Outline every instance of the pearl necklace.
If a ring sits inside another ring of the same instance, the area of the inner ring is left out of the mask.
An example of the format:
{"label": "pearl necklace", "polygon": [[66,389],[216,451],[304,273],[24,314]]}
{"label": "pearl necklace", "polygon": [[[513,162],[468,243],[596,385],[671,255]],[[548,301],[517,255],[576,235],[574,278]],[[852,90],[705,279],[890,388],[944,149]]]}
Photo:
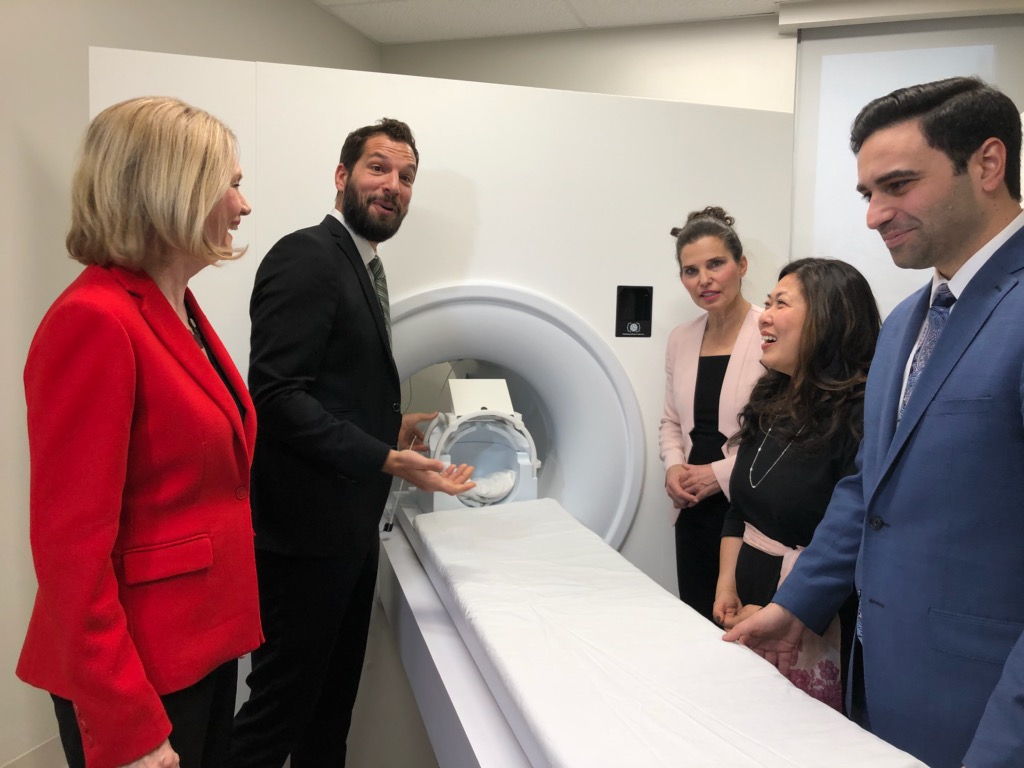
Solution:
{"label": "pearl necklace", "polygon": [[772,471],[786,453],[795,438],[799,436],[802,431],[803,427],[799,429],[794,438],[789,441],[775,460],[768,469],[756,483],[753,480],[753,470],[757,460],[769,437],[774,426],[774,420],[761,443],[753,460],[748,471],[748,481],[752,489],[756,489]]}

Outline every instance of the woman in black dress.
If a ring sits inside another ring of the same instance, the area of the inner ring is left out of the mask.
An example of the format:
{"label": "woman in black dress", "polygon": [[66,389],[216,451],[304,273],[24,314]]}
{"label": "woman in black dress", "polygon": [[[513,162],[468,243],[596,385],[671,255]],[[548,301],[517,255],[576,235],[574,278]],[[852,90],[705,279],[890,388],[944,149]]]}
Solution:
{"label": "woman in black dress", "polygon": [[[852,266],[838,260],[804,259],[785,265],[761,315],[762,362],[770,371],[758,382],[740,416],[741,430],[731,439],[740,445],[731,481],[731,504],[723,529],[720,557],[721,566],[714,609],[714,619],[728,629],[768,603],[801,549],[809,544],[815,529],[822,518],[837,481],[855,471],[855,458],[862,433],[864,385],[881,322],[874,297],[864,277]],[[839,612],[839,623],[821,640],[805,638],[803,660],[789,676],[798,687],[840,709],[841,703],[840,672],[851,642],[857,605],[851,586],[851,597]]]}

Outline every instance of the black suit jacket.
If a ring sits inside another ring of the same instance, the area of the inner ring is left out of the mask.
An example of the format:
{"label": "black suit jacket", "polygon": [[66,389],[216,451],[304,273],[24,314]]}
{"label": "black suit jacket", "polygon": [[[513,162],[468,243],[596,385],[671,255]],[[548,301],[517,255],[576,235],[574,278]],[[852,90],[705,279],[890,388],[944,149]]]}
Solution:
{"label": "black suit jacket", "polygon": [[347,229],[330,214],[320,225],[286,235],[269,252],[258,267],[250,308],[252,325],[249,383],[259,422],[252,474],[252,505],[257,548],[290,555],[320,556],[355,554],[376,543],[378,524],[392,479],[380,470],[390,449],[396,442],[401,424],[400,385],[380,308],[369,274]]}

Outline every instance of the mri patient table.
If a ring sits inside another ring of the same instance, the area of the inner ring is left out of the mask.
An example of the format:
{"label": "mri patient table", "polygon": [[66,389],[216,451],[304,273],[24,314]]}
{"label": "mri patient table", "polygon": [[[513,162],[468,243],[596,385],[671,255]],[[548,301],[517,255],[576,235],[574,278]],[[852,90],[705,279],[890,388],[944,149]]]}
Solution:
{"label": "mri patient table", "polygon": [[745,648],[720,641],[721,631],[665,591],[549,498],[494,507],[421,513],[413,504],[399,503],[398,525],[383,541],[380,591],[411,684],[439,763],[445,768],[508,766],[556,766],[568,768],[686,766],[690,768],[909,768],[923,765],[796,689],[770,665]]}

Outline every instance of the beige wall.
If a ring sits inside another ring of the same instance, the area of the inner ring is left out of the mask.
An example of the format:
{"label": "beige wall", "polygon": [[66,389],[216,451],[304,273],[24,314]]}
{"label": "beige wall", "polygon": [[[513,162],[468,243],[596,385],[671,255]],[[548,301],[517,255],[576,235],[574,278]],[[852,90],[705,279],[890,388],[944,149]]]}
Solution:
{"label": "beige wall", "polygon": [[[353,69],[612,94],[786,112],[794,110],[797,37],[780,35],[775,17],[621,30],[607,30],[417,45],[376,46],[307,0],[0,0],[0,183],[4,192],[0,212],[0,258],[4,267],[0,284],[0,394],[0,607],[0,767],[51,768],[58,764],[53,743],[17,759],[53,737],[55,728],[47,697],[15,680],[13,671],[36,588],[27,544],[28,470],[20,373],[32,333],[49,304],[79,270],[64,254],[63,235],[68,219],[68,188],[76,149],[88,118],[88,46],[98,46]],[[887,13],[896,5],[922,9],[925,0],[886,0]],[[671,545],[665,545],[666,569],[674,568]]]}
{"label": "beige wall", "polygon": [[[0,254],[4,267],[0,290],[0,357],[5,363],[0,369],[0,484],[0,599],[4,619],[0,628],[0,767],[53,738],[55,728],[47,698],[17,681],[12,675],[36,588],[28,548],[28,468],[20,374],[30,338],[44,310],[79,270],[64,254],[63,237],[68,218],[68,187],[77,147],[88,118],[88,47],[99,46],[354,69],[376,70],[789,111],[792,104],[795,38],[779,38],[772,19],[468,42],[379,48],[310,2],[295,0],[178,0],[173,4],[150,0],[3,0],[0,21],[0,97],[5,118],[0,123],[0,175],[5,193],[0,210]],[[18,766],[49,768],[54,761],[45,747],[18,761]]]}
{"label": "beige wall", "polygon": [[[793,113],[797,45],[796,36],[780,36],[774,16],[725,21],[613,30],[603,30],[480,40],[382,47],[382,68],[391,73],[600,93],[789,113]],[[676,589],[674,541],[666,532],[664,497],[659,481],[647,477],[636,518],[621,548],[622,554],[671,592]],[[657,474],[656,420],[645,423],[648,473]],[[762,260],[759,270],[766,282],[779,265]],[[670,145],[655,149],[667,157],[675,151]],[[649,155],[650,151],[639,134],[636,143]]]}
{"label": "beige wall", "polygon": [[[68,190],[76,150],[88,120],[88,46],[128,48],[206,56],[368,70],[379,69],[379,48],[309,1],[275,0],[1,0],[0,11],[0,179],[4,196],[0,205],[0,257],[3,267],[0,283],[0,393],[0,571],[0,757],[2,767],[56,735],[56,727],[47,697],[17,681],[13,673],[36,587],[28,547],[28,469],[21,371],[32,332],[50,303],[80,269],[66,257],[62,241],[69,216]],[[17,765],[51,768],[54,764],[45,747]]]}
{"label": "beige wall", "polygon": [[68,189],[75,153],[88,119],[88,47],[98,46],[443,77],[785,111],[792,111],[796,38],[778,36],[773,18],[727,22],[422,45],[377,47],[308,0],[75,0],[0,0],[0,95],[4,118],[0,123],[0,177],[5,195],[0,210],[0,257],[4,266],[0,289],[0,393],[0,489],[0,606],[0,767],[16,761],[17,768],[52,768],[58,764],[53,713],[45,696],[15,680],[13,672],[36,588],[28,547],[28,468],[20,374],[32,334],[46,308],[79,270],[64,254],[63,237],[68,219]]}
{"label": "beige wall", "polygon": [[614,30],[602,30],[440,43],[385,46],[381,49],[383,72],[600,93],[783,112],[793,112],[797,42],[795,35],[780,36],[774,15],[736,20]]}

